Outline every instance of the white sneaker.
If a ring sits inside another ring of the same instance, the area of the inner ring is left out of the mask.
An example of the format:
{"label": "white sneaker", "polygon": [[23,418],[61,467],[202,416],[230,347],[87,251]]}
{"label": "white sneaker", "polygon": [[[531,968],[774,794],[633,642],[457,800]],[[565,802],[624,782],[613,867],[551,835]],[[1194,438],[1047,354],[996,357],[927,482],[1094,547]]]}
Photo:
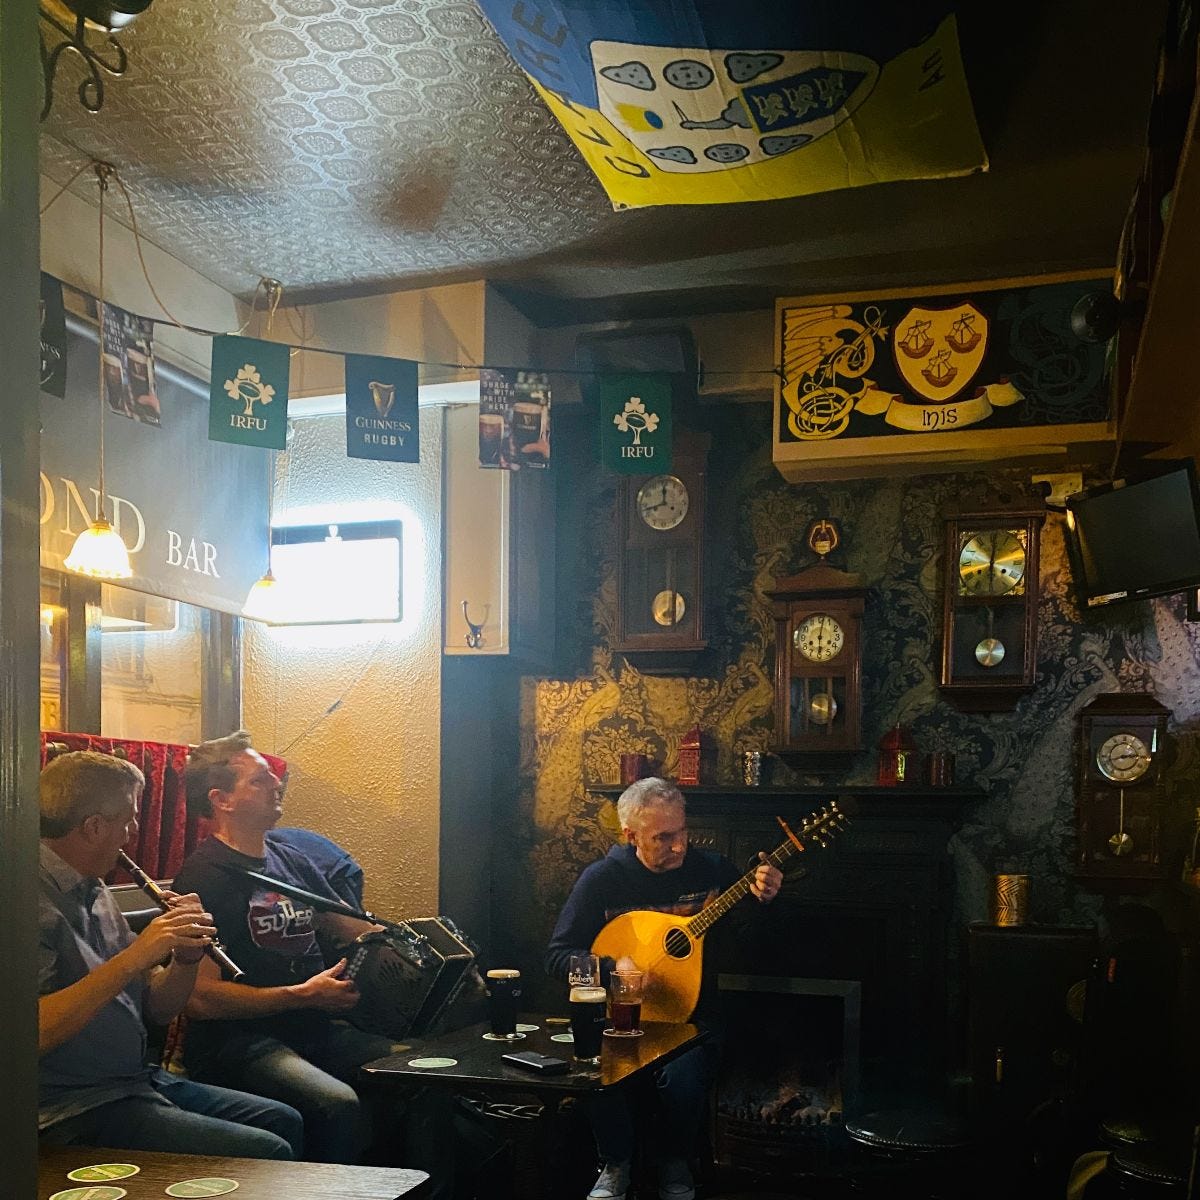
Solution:
{"label": "white sneaker", "polygon": [[602,1171],[587,1196],[587,1200],[624,1200],[630,1186],[630,1163],[605,1163]]}
{"label": "white sneaker", "polygon": [[659,1200],[695,1200],[696,1195],[693,1178],[687,1160],[677,1158],[665,1160],[659,1167]]}

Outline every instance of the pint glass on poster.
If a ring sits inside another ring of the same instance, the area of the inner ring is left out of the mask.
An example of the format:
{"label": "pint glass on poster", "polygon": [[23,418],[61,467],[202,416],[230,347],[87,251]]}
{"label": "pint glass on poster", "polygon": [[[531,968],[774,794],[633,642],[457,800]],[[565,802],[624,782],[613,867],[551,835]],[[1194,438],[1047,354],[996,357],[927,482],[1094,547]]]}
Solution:
{"label": "pint glass on poster", "polygon": [[488,1007],[491,1030],[482,1036],[488,1040],[510,1041],[523,1039],[525,1035],[516,1031],[518,1004],[521,995],[520,980],[520,971],[515,969],[494,969],[487,972]]}
{"label": "pint glass on poster", "polygon": [[512,428],[511,433],[514,450],[519,453],[542,438],[543,407],[540,403],[529,401],[517,401],[512,407]]}
{"label": "pint glass on poster", "polygon": [[606,1023],[606,993],[603,987],[582,985],[571,987],[569,999],[571,1031],[574,1043],[573,1055],[576,1061],[594,1064],[600,1063],[602,1038]]}
{"label": "pint glass on poster", "polygon": [[640,1029],[644,976],[641,971],[629,972],[613,972],[610,976],[609,994],[610,1002],[610,1026],[603,1031],[606,1036],[625,1037],[639,1037],[644,1032]]}
{"label": "pint glass on poster", "polygon": [[499,466],[501,457],[501,449],[504,433],[504,417],[498,413],[481,413],[479,419],[480,464],[486,466]]}

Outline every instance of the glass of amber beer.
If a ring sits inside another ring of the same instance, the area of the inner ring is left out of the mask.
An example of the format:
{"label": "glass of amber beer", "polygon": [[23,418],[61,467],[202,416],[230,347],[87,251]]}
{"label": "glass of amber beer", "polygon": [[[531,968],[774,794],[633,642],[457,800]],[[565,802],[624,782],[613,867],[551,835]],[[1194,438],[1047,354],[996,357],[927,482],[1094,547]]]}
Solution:
{"label": "glass of amber beer", "polygon": [[604,1030],[604,1036],[621,1037],[637,1037],[642,1035],[641,1022],[641,1010],[643,994],[644,975],[641,971],[614,972],[610,976],[609,998],[610,1026]]}

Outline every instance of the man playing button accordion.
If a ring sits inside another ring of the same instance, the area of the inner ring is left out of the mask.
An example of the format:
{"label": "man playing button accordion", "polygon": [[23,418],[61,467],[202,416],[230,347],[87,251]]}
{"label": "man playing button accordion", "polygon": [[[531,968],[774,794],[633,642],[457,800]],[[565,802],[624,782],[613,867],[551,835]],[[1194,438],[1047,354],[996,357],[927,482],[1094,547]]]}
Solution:
{"label": "man playing button accordion", "polygon": [[244,730],[194,747],[185,770],[189,811],[212,820],[212,835],[195,848],[176,878],[175,887],[195,891],[214,918],[231,957],[246,974],[241,982],[226,981],[212,962],[202,961],[188,1012],[183,1058],[191,1076],[276,1098],[298,1109],[304,1118],[307,1159],[351,1163],[357,1161],[369,1140],[368,1120],[354,1085],[361,1065],[391,1052],[391,1040],[361,1031],[338,1018],[355,1007],[360,996],[354,982],[344,976],[345,959],[327,965],[318,937],[342,947],[373,926],[339,914],[318,914],[313,907],[245,876],[246,869],[336,900],[337,894],[300,849],[267,837],[283,813],[283,785]]}

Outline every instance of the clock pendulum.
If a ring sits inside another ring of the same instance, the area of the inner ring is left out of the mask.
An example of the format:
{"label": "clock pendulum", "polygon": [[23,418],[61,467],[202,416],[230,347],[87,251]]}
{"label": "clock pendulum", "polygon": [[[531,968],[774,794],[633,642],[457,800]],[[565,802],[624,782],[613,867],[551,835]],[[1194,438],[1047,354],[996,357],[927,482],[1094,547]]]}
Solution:
{"label": "clock pendulum", "polygon": [[612,646],[644,673],[687,673],[708,644],[704,633],[705,479],[709,434],[681,427],[675,430],[670,468],[654,475],[628,475],[620,480],[617,500],[618,542],[615,632]]}
{"label": "clock pendulum", "polygon": [[1119,857],[1130,853],[1133,848],[1132,838],[1125,830],[1125,791],[1123,787],[1119,791],[1119,810],[1118,831],[1108,838],[1108,845],[1113,855]]}
{"label": "clock pendulum", "polygon": [[808,711],[810,720],[816,725],[829,725],[837,715],[838,707],[836,699],[829,692],[820,692],[812,695],[809,700]]}
{"label": "clock pendulum", "polygon": [[1110,693],[1098,695],[1080,711],[1079,772],[1076,800],[1076,876],[1109,891],[1130,891],[1143,889],[1149,881],[1164,878],[1172,868],[1165,839],[1166,815],[1163,756],[1170,710],[1146,693]]}
{"label": "clock pendulum", "polygon": [[987,611],[987,635],[979,641],[974,650],[975,657],[979,664],[986,668],[991,668],[999,665],[1004,659],[1006,650],[1002,641],[994,636],[994,612],[990,607]]}
{"label": "clock pendulum", "polygon": [[947,509],[943,537],[943,612],[939,685],[948,698],[963,711],[1004,711],[1012,709],[1020,697],[1035,685],[1037,666],[1038,550],[1045,505],[1039,500],[995,508],[978,499],[965,508]]}

